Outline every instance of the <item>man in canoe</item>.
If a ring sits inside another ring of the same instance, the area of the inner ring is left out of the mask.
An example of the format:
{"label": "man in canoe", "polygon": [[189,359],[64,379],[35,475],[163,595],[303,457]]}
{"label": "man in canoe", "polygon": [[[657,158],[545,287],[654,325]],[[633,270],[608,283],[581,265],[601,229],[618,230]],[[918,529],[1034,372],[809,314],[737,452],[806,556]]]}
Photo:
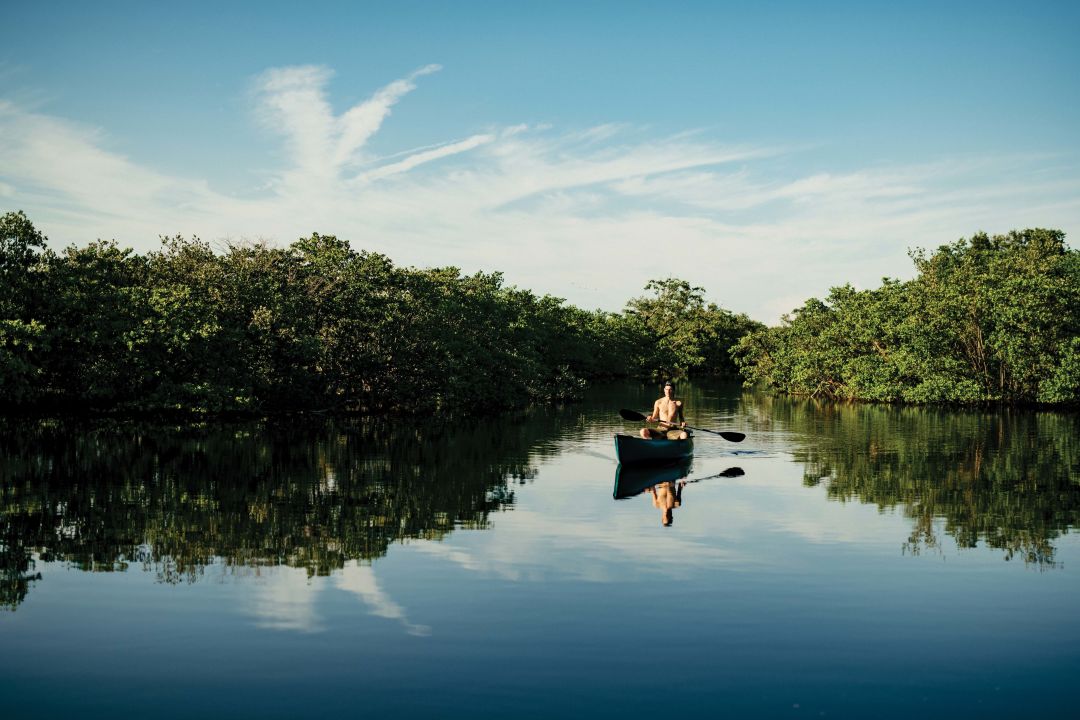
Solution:
{"label": "man in canoe", "polygon": [[640,434],[643,439],[662,439],[683,440],[688,438],[688,434],[685,429],[685,422],[683,414],[683,402],[675,399],[675,386],[671,381],[667,381],[664,386],[664,396],[655,401],[652,413],[646,417],[646,422],[656,422],[660,424],[660,429],[648,427],[642,428]]}

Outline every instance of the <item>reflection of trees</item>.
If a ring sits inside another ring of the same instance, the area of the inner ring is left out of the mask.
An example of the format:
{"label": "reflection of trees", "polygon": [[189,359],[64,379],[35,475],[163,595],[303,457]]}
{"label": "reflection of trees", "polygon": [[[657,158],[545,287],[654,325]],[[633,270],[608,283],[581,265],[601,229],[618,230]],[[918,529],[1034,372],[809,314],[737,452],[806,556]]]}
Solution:
{"label": "reflection of trees", "polygon": [[194,579],[216,558],[229,565],[286,564],[324,575],[353,559],[373,559],[385,554],[390,543],[412,538],[439,539],[457,527],[486,528],[490,514],[514,503],[513,481],[533,477],[529,461],[540,441],[577,422],[573,410],[536,413],[503,424],[495,431],[478,423],[421,427],[373,421],[324,421],[176,428],[9,422],[0,431],[0,602],[13,608],[22,601],[35,574],[33,555],[44,561],[60,560],[87,571],[110,571],[141,563],[168,583]]}
{"label": "reflection of trees", "polygon": [[1007,559],[1019,556],[1029,563],[1054,565],[1053,540],[1080,522],[1080,417],[1068,414],[1013,410],[979,411],[823,403],[748,394],[744,400],[763,416],[804,437],[797,441],[796,459],[805,464],[806,484],[824,486],[829,497],[841,501],[856,499],[885,509],[903,505],[903,512],[915,522],[905,550],[913,552],[938,546],[933,521],[943,518],[945,531],[962,547],[974,547],[979,541],[1004,551]]}

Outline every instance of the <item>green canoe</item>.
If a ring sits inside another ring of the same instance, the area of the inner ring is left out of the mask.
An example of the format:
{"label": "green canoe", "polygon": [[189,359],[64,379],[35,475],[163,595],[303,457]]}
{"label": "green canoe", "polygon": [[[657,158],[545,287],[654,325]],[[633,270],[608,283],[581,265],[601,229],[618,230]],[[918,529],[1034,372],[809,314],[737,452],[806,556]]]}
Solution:
{"label": "green canoe", "polygon": [[693,437],[683,440],[653,439],[648,440],[638,437],[618,434],[614,436],[617,457],[620,464],[666,463],[690,457],[693,453]]}
{"label": "green canoe", "polygon": [[688,477],[693,461],[689,458],[661,464],[653,463],[649,464],[617,465],[613,495],[614,499],[622,499],[636,496],[652,486],[667,482],[675,482]]}

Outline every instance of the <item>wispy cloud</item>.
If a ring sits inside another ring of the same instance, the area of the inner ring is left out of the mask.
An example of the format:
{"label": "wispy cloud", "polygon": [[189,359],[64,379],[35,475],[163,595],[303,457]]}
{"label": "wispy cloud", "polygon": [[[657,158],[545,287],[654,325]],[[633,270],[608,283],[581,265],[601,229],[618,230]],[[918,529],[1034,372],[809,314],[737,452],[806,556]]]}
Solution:
{"label": "wispy cloud", "polygon": [[582,306],[616,309],[651,278],[676,274],[702,286],[722,305],[771,321],[806,297],[846,281],[869,286],[884,276],[910,273],[905,250],[914,245],[933,246],[982,229],[994,232],[1035,225],[1074,230],[1080,223],[1080,173],[1067,161],[1019,156],[948,158],[929,164],[858,168],[840,172],[801,161],[799,148],[719,142],[703,131],[660,136],[630,125],[614,123],[567,131],[533,123],[496,128],[379,158],[369,144],[403,98],[440,67],[431,64],[381,88],[356,105],[336,115],[326,93],[332,70],[318,66],[274,68],[254,79],[252,100],[259,120],[285,143],[287,163],[269,176],[262,192],[241,198],[215,190],[210,179],[177,177],[129,160],[102,131],[0,99],[0,196],[5,206],[24,208],[56,243],[80,242],[111,236],[142,251],[155,246],[158,234],[196,234],[209,239],[260,237],[285,242],[317,230],[352,239],[357,246],[386,253],[400,263],[503,271],[512,283],[563,296]]}
{"label": "wispy cloud", "polygon": [[373,170],[363,173],[356,178],[357,181],[369,182],[392,175],[409,171],[420,165],[474,149],[482,145],[493,142],[497,137],[492,134],[478,134],[461,141],[451,143],[435,148],[412,154],[400,161],[383,165]]}
{"label": "wispy cloud", "polygon": [[283,177],[285,187],[293,192],[324,192],[336,190],[344,169],[363,160],[360,152],[390,114],[393,106],[405,95],[416,88],[416,78],[436,72],[441,68],[437,65],[429,65],[378,90],[374,95],[338,116],[334,115],[325,93],[325,87],[332,75],[331,69],[319,66],[308,66],[277,68],[267,71],[255,81],[260,116],[268,127],[284,135],[294,165]]}

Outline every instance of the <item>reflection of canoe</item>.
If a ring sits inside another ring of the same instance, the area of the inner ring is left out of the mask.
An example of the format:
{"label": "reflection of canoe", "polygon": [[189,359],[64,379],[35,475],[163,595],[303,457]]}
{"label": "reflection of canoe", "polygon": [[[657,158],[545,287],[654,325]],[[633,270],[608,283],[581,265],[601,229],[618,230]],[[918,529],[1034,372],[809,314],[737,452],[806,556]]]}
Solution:
{"label": "reflection of canoe", "polygon": [[667,465],[649,464],[626,465],[621,463],[617,468],[613,495],[615,499],[627,498],[637,495],[648,488],[664,482],[674,482],[686,477],[690,470],[692,461],[688,458]]}
{"label": "reflection of canoe", "polygon": [[646,440],[642,438],[625,435],[615,435],[616,456],[621,464],[654,463],[666,463],[690,457],[693,453],[693,437],[683,440],[653,439]]}

